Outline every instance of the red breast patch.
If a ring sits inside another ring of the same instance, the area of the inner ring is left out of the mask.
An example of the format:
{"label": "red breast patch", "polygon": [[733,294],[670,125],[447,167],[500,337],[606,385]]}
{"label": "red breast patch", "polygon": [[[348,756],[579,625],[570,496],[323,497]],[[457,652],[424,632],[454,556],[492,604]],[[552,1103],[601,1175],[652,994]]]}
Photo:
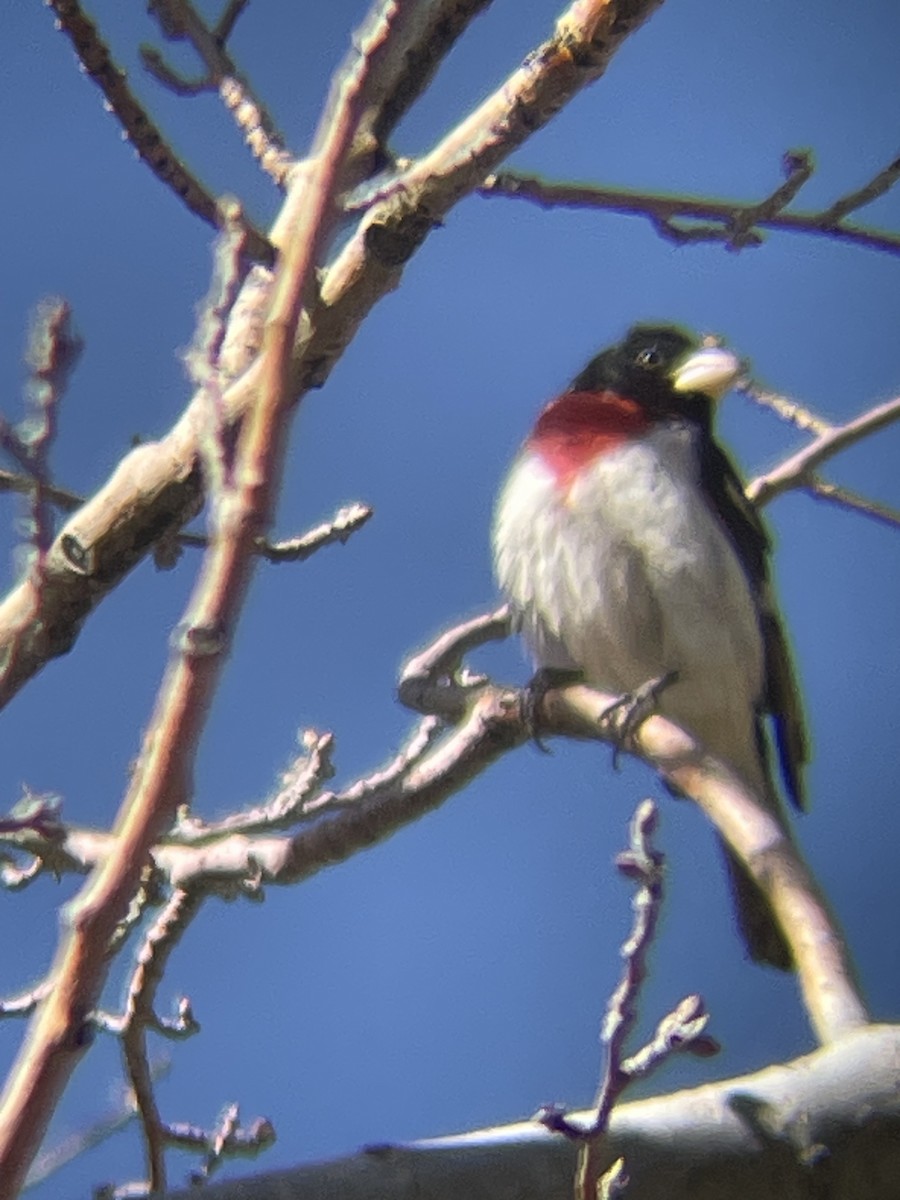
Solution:
{"label": "red breast patch", "polygon": [[645,432],[651,423],[644,409],[635,401],[611,391],[565,393],[550,403],[540,415],[528,444],[549,467],[562,487],[567,488],[580,470],[600,455]]}

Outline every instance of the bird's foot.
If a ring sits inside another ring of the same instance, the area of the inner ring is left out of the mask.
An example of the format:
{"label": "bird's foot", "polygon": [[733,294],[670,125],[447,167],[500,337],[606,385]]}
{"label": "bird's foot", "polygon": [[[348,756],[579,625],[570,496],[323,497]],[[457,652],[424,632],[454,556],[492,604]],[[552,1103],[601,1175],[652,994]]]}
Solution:
{"label": "bird's foot", "polygon": [[542,740],[539,731],[541,705],[547,692],[553,689],[583,682],[583,673],[576,669],[543,667],[538,669],[524,689],[522,710],[523,719],[531,739],[537,748],[543,753],[550,753],[549,747]]}
{"label": "bird's foot", "polygon": [[674,670],[648,680],[633,691],[625,694],[604,710],[599,719],[600,727],[610,733],[614,740],[613,753],[613,767],[618,770],[620,754],[641,724],[656,711],[659,698],[663,691],[678,680],[678,672]]}

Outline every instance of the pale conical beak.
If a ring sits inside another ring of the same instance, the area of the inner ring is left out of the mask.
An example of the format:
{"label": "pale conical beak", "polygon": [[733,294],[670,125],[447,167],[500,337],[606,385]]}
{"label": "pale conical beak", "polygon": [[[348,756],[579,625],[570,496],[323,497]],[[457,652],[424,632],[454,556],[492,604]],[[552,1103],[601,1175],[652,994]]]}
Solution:
{"label": "pale conical beak", "polygon": [[672,385],[677,392],[698,392],[718,401],[726,394],[743,372],[744,368],[740,359],[731,352],[720,347],[703,347],[689,355],[672,373]]}

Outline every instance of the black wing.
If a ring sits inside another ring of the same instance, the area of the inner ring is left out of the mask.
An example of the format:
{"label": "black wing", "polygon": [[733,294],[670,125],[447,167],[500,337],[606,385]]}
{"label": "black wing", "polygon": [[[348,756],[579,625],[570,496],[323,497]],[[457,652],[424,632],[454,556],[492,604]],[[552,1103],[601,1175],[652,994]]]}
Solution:
{"label": "black wing", "polygon": [[701,454],[701,482],[715,512],[725,527],[747,574],[757,602],[764,645],[765,684],[762,709],[771,714],[780,764],[790,798],[798,809],[805,808],[803,769],[809,758],[808,743],[803,707],[788,641],[778,611],[769,576],[770,537],[756,508],[746,497],[741,480],[730,459],[707,430]]}

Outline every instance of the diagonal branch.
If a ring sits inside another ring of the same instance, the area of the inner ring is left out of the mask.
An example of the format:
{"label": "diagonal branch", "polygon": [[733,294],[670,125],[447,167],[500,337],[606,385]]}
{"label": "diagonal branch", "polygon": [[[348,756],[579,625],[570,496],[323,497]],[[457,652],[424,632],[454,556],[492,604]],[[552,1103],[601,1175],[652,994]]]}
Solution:
{"label": "diagonal branch", "polygon": [[144,68],[164,86],[181,96],[191,96],[211,91],[218,91],[241,131],[249,148],[261,166],[279,187],[283,187],[294,160],[266,108],[255,94],[247,79],[241,74],[225,45],[238,15],[237,10],[226,12],[216,27],[210,26],[188,0],[158,0],[149,7],[161,25],[164,35],[173,40],[189,40],[205,65],[206,75],[199,80],[186,81],[166,64],[161,54],[152,47],[142,46],[140,52]]}
{"label": "diagonal branch", "polygon": [[894,529],[900,529],[900,511],[865,497],[847,488],[828,482],[813,474],[806,477],[803,489],[810,495],[847,509],[860,513]]}
{"label": "diagonal branch", "polygon": [[[373,305],[399,284],[406,262],[458,200],[470,192],[512,151],[549,120],[577,92],[600,77],[622,43],[658,7],[663,0],[579,0],[564,14],[552,36],[528,58],[492,96],[403,177],[401,185],[369,211],[322,280],[320,294],[293,347],[290,388],[295,401],[309,388],[321,386]],[[48,660],[71,649],[83,621],[106,594],[164,537],[169,536],[197,511],[202,501],[193,402],[167,437],[130,452],[101,490],[69,521],[48,553],[40,613],[30,617],[21,584],[0,605],[0,707]],[[259,360],[224,393],[223,404],[229,425],[237,425],[250,406],[262,380]],[[273,235],[281,239],[291,223],[294,198],[289,197]]]}
{"label": "diagonal branch", "polygon": [[[510,750],[528,742],[534,731],[518,692],[466,675],[461,662],[468,650],[509,635],[509,617],[505,608],[450,629],[405,667],[399,686],[400,700],[445,722],[445,733],[436,739],[433,727],[421,731],[415,754],[363,787],[306,799],[304,809],[324,816],[289,836],[275,836],[259,824],[259,834],[156,844],[153,862],[171,887],[257,894],[262,885],[291,885],[349,858],[438,807]],[[829,1042],[867,1021],[848,950],[827,905],[789,833],[727,767],[706,754],[688,734],[660,716],[651,716],[639,727],[629,748],[658,770],[663,778],[698,804],[745,865],[769,901],[791,947],[807,1012],[820,1041]],[[580,685],[547,691],[541,705],[540,730],[544,734],[619,742],[601,719],[618,698]],[[108,833],[67,831],[52,847],[38,835],[18,834],[14,842],[35,855],[55,852],[67,870],[81,870],[106,860],[115,843]]]}
{"label": "diagonal branch", "polygon": [[13,1068],[0,1104],[0,1200],[14,1200],[58,1100],[88,1043],[84,1024],[96,1004],[110,967],[109,946],[150,858],[152,848],[191,798],[193,766],[206,717],[253,572],[256,539],[268,526],[277,490],[294,398],[290,390],[290,361],[304,298],[337,215],[336,193],[345,155],[349,151],[366,90],[367,77],[396,20],[403,20],[404,5],[398,0],[378,6],[361,37],[354,69],[345,72],[337,103],[323,118],[316,157],[305,174],[303,207],[294,206],[296,221],[274,282],[272,305],[264,332],[258,394],[240,433],[235,459],[235,490],[219,505],[214,541],[207,553],[129,786],[116,821],[114,851],[71,905],[69,929],[62,934],[51,975],[55,987],[36,1014]]}
{"label": "diagonal branch", "polygon": [[900,157],[898,157],[860,188],[854,190],[839,198],[830,206],[820,214],[820,221],[838,227],[841,221],[849,214],[870,203],[891,189],[900,179]]}
{"label": "diagonal branch", "polygon": [[[633,742],[635,751],[678,791],[692,799],[702,810],[762,890],[789,945],[809,1020],[821,1043],[826,1044],[869,1020],[858,988],[849,950],[825,899],[793,838],[757,797],[723,764],[711,758],[688,733],[655,714],[642,723]],[[597,737],[596,730],[615,698],[579,685],[547,693],[543,709],[554,732],[562,726],[570,736]]]}
{"label": "diagonal branch", "polygon": [[[56,17],[57,27],[67,35],[84,71],[100,88],[110,109],[115,115],[140,158],[147,164],[160,181],[180,199],[189,210],[213,227],[217,227],[217,201],[172,150],[128,85],[125,73],[113,60],[95,25],[82,9],[79,0],[47,0]],[[247,221],[248,253],[261,262],[271,262],[272,254],[270,243]]]}
{"label": "diagonal branch", "polygon": [[853,420],[841,426],[830,427],[807,446],[780,464],[771,471],[752,480],[746,488],[747,495],[755,503],[762,506],[794,486],[803,485],[821,463],[869,435],[900,419],[900,397],[896,397],[865,412]]}

